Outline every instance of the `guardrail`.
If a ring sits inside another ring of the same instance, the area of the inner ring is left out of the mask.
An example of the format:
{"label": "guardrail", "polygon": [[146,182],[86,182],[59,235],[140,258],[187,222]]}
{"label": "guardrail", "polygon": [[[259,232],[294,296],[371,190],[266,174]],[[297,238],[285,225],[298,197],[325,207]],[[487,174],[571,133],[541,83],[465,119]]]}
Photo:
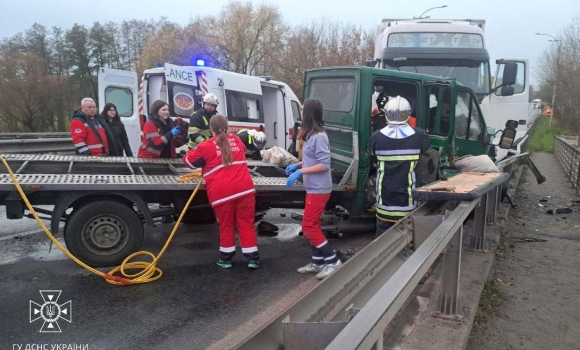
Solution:
{"label": "guardrail", "polygon": [[[474,230],[469,246],[472,251],[486,251],[485,225],[495,222],[503,186],[509,185],[505,183],[492,189],[488,193],[473,201],[426,202],[407,217],[397,223],[386,233],[379,237],[348,261],[335,273],[329,276],[301,299],[276,316],[265,326],[237,345],[236,349],[329,349],[333,350],[382,349],[384,331],[429,268],[440,254],[444,252],[442,284],[438,310],[434,310],[437,316],[452,319],[461,319],[462,315],[459,291],[463,223],[471,212],[475,211]],[[415,249],[412,255],[407,248],[412,241]]]}
{"label": "guardrail", "polygon": [[554,152],[564,171],[572,183],[573,187],[576,189],[576,193],[580,195],[580,148],[574,145],[566,139],[557,135],[554,139]]}
{"label": "guardrail", "polygon": [[26,138],[22,139],[4,139],[0,138],[0,153],[17,153],[21,154],[32,153],[65,152],[74,152],[74,147],[69,133],[68,137],[46,138],[30,139]]}
{"label": "guardrail", "polygon": [[11,139],[28,139],[51,138],[70,138],[70,132],[52,132],[30,133],[20,133],[4,132],[0,132],[0,140]]}

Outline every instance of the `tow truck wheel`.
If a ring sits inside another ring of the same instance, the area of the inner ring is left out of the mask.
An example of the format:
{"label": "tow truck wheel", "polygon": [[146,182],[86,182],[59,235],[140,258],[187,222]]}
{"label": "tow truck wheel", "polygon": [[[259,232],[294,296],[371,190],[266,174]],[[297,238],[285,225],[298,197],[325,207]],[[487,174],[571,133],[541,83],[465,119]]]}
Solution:
{"label": "tow truck wheel", "polygon": [[141,219],[133,209],[121,203],[113,201],[99,201],[93,202],[74,210],[67,222],[64,232],[64,237],[68,250],[79,259],[89,265],[95,267],[101,267],[119,265],[126,257],[140,248],[143,241],[144,231]]}

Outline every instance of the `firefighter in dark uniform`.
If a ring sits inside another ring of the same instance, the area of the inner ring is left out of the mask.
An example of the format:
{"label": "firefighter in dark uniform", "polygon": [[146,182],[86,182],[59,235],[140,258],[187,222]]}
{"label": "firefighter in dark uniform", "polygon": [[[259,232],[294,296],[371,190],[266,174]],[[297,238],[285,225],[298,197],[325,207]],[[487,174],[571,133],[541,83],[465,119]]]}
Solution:
{"label": "firefighter in dark uniform", "polygon": [[260,151],[263,150],[267,142],[265,133],[263,132],[251,129],[242,129],[236,134],[242,141],[246,148],[246,158],[257,160],[262,160],[261,156]]}
{"label": "firefighter in dark uniform", "polygon": [[371,153],[376,156],[378,163],[376,178],[376,204],[377,236],[383,233],[399,220],[417,207],[410,193],[415,186],[416,179],[415,168],[421,154],[425,153],[429,148],[429,136],[421,129],[411,127],[408,123],[411,113],[411,106],[405,98],[398,96],[389,100],[384,107],[387,126],[373,133],[371,137],[370,148]]}
{"label": "firefighter in dark uniform", "polygon": [[217,107],[219,103],[216,95],[212,93],[209,93],[204,96],[202,104],[202,108],[199,109],[191,116],[188,130],[189,138],[188,149],[194,149],[200,143],[211,138],[212,136],[209,125],[211,117],[217,114]]}

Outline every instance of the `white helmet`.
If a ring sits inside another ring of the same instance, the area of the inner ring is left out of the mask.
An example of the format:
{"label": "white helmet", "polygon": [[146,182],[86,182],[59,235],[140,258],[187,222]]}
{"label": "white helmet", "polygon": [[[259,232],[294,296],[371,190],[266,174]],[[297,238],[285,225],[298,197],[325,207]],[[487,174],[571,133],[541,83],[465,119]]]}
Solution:
{"label": "white helmet", "polygon": [[258,131],[254,134],[253,138],[254,140],[254,144],[258,149],[262,150],[265,146],[267,141],[265,133],[260,131]]}
{"label": "white helmet", "polygon": [[207,93],[203,98],[203,103],[206,103],[218,106],[219,102],[217,97],[215,94],[211,93]]}
{"label": "white helmet", "polygon": [[411,111],[411,107],[408,101],[402,97],[398,96],[394,98],[391,98],[386,104],[384,108],[385,112],[385,116],[388,124],[392,124],[397,125],[406,124],[410,117]]}

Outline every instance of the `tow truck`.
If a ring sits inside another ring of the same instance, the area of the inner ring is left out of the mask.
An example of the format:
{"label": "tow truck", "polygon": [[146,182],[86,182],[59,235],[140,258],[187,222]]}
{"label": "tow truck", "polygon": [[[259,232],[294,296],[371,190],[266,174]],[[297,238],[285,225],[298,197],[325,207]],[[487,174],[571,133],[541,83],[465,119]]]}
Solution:
{"label": "tow truck", "polygon": [[[458,84],[455,80],[426,75],[366,67],[352,67],[315,68],[306,72],[304,97],[321,99],[324,106],[323,118],[330,143],[333,190],[324,224],[325,230],[339,234],[374,230],[375,217],[368,199],[367,180],[373,176],[373,166],[368,149],[371,130],[372,96],[403,96],[417,101],[417,126],[429,131],[431,140],[430,156],[424,156],[419,174],[419,183],[429,183],[443,176],[450,176],[454,174],[453,161],[457,156],[487,154],[496,146],[510,150],[516,133],[517,122],[508,124],[500,137],[487,134],[486,124],[476,95],[470,88]],[[115,157],[96,157],[53,155],[12,155],[2,155],[16,174],[17,179],[37,212],[45,214],[55,235],[59,233],[59,223],[64,221],[64,239],[69,250],[83,261],[93,266],[108,266],[117,264],[141,246],[144,234],[144,226],[154,226],[158,217],[180,213],[198,180],[178,184],[177,177],[190,171],[177,159],[146,159]],[[278,208],[303,208],[305,193],[302,183],[287,187],[284,169],[262,161],[247,160],[257,192],[257,209]],[[29,215],[6,169],[0,169],[0,205],[5,205],[8,219],[20,219]],[[184,222],[189,224],[215,221],[203,187],[187,210]],[[533,166],[525,153],[501,161],[498,165],[501,171],[513,172],[523,163]],[[457,115],[457,102],[462,98],[468,107],[468,114]],[[152,209],[153,205],[162,201],[172,201],[172,208]],[[437,98],[437,106],[432,108],[431,95]],[[42,205],[53,206],[52,210],[41,209]],[[536,171],[538,182],[542,181],[542,176]],[[295,145],[297,132],[292,133]],[[294,125],[295,131],[299,126],[299,121]]]}

